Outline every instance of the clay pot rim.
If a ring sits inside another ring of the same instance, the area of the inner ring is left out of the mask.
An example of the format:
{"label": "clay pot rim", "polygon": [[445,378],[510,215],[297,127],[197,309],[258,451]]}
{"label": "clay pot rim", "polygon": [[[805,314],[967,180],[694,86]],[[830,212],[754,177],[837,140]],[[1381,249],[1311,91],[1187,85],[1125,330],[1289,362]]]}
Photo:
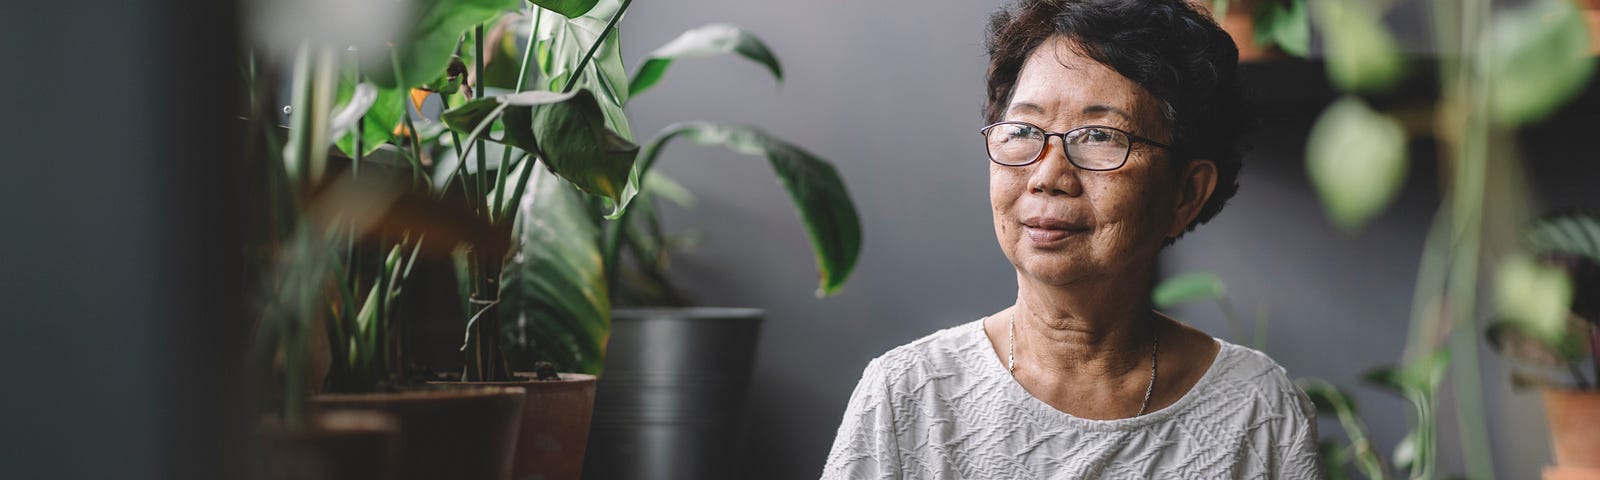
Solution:
{"label": "clay pot rim", "polygon": [[373,401],[396,402],[423,402],[446,399],[489,398],[503,396],[514,396],[523,397],[527,392],[519,386],[507,385],[484,385],[478,386],[469,384],[461,386],[442,385],[432,388],[424,388],[391,392],[351,393],[319,393],[310,397],[315,402],[334,402],[349,401],[366,402]]}

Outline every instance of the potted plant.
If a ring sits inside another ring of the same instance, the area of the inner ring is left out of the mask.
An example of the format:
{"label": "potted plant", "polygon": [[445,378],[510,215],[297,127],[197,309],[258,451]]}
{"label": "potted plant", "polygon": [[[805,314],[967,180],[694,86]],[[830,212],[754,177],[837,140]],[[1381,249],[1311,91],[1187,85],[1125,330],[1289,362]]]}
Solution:
{"label": "potted plant", "polygon": [[[402,473],[415,478],[505,478],[512,467],[509,447],[473,441],[462,430],[501,441],[516,439],[522,388],[476,388],[477,403],[464,411],[442,412],[419,397],[462,396],[462,389],[419,389],[407,369],[404,327],[393,322],[394,302],[420,251],[444,249],[462,259],[466,300],[483,323],[469,322],[469,361],[463,379],[481,384],[544,384],[514,380],[498,349],[494,310],[499,266],[511,250],[509,230],[534,163],[526,154],[488,168],[479,136],[493,123],[499,132],[515,122],[475,121],[466,143],[433,122],[416,125],[406,106],[406,93],[426,89],[456,97],[462,109],[450,110],[451,119],[484,103],[466,104],[459,96],[482,96],[473,79],[483,77],[483,24],[520,4],[516,1],[434,0],[408,4],[409,27],[401,28],[385,50],[388,61],[360,62],[360,72],[334,79],[343,59],[327,46],[304,49],[296,69],[295,123],[284,168],[294,187],[321,186],[331,177],[325,146],[333,142],[350,156],[348,176],[373,177],[373,154],[387,152],[411,182],[388,216],[420,224],[377,239],[400,242],[373,246],[344,211],[337,218],[352,225],[329,229],[344,239],[343,267],[336,276],[327,328],[330,365],[325,387],[342,393],[317,396],[316,406],[380,408],[401,416],[406,461],[433,463],[402,467]],[[542,93],[512,109],[555,104],[538,110],[541,146],[532,148],[553,170],[581,183],[601,178],[606,171],[591,171],[587,148],[593,136],[604,138],[605,129],[581,120],[594,100],[586,90],[560,94]],[[568,15],[580,15],[595,2],[544,2]],[[606,159],[622,162],[620,170],[625,178],[633,155],[626,143]],[[287,411],[299,412],[301,382],[289,382]],[[427,453],[412,449],[427,444],[453,447],[454,451]],[[455,148],[456,155],[428,157],[440,145]],[[358,198],[345,205],[373,209],[371,198]],[[468,168],[472,147],[478,146],[476,168]],[[478,66],[475,78],[463,70],[465,62]],[[386,254],[369,263],[361,253]],[[529,421],[543,426],[545,418],[528,415]],[[587,419],[587,411],[564,413]],[[585,445],[582,436],[569,444]],[[541,439],[527,435],[524,444]]]}
{"label": "potted plant", "polygon": [[[613,303],[625,297],[635,302],[647,297],[672,305],[671,298],[637,293],[670,290],[665,281],[667,243],[654,209],[656,200],[671,197],[674,184],[650,170],[669,140],[684,139],[766,157],[794,201],[818,259],[821,296],[837,292],[853,268],[860,249],[860,222],[840,177],[827,161],[754,127],[703,122],[683,122],[666,127],[639,151],[626,184],[639,198],[622,198],[627,210],[610,209],[609,222],[597,222],[597,210],[604,210],[559,176],[536,176],[524,201],[539,207],[523,209],[517,230],[523,249],[505,272],[501,316],[521,361],[545,360],[566,369],[599,373],[603,364],[609,375],[602,375],[587,475],[601,478],[626,471],[659,472],[675,468],[643,461],[644,457],[670,459],[690,476],[726,463],[698,460],[734,439],[762,312],[754,309],[613,309]],[[688,31],[649,55],[630,79],[615,56],[615,43],[602,45],[588,76],[579,80],[593,86],[607,127],[625,139],[633,138],[622,109],[628,99],[653,87],[676,59],[730,53],[758,62],[781,80],[779,62],[759,39],[734,25],[714,24]],[[560,58],[560,33],[549,34],[547,21],[539,26],[539,47]],[[560,79],[570,70],[558,63],[541,65],[544,78]],[[652,409],[638,402],[646,396],[684,407],[679,410]],[[644,377],[671,378],[675,375],[694,375],[698,382],[666,381],[643,385]],[[684,415],[710,420],[694,430],[674,418]],[[611,6],[624,10],[628,2],[601,2],[595,11]],[[644,343],[643,329],[674,338],[655,337]],[[687,347],[663,350],[662,343]],[[585,233],[557,236],[556,231]],[[667,359],[673,350],[685,354]],[[500,141],[516,142],[510,134]]]}
{"label": "potted plant", "polygon": [[[359,81],[353,69],[342,76],[341,55],[329,46],[308,44],[297,52],[288,142],[281,161],[273,161],[269,176],[278,187],[273,218],[291,227],[283,258],[292,268],[278,288],[294,292],[293,309],[277,309],[264,331],[278,335],[262,337],[278,340],[285,367],[280,423],[294,435],[270,435],[266,438],[313,438],[327,422],[312,410],[374,410],[386,413],[400,434],[395,455],[402,463],[392,471],[406,478],[505,478],[509,468],[523,397],[520,388],[441,389],[420,387],[407,370],[404,324],[397,322],[393,306],[423,246],[482,242],[481,228],[440,228],[430,220],[454,217],[451,206],[420,190],[414,175],[399,174],[405,165],[373,160],[363,142],[365,121],[376,97],[373,85]],[[318,332],[327,351],[325,375],[318,377],[309,361]],[[352,149],[351,159],[329,155],[329,145]],[[278,151],[267,131],[267,151]],[[283,448],[284,452],[307,452],[315,448]],[[301,475],[291,468],[286,475]]]}
{"label": "potted plant", "polygon": [[1600,213],[1572,211],[1551,214],[1536,221],[1523,239],[1531,257],[1514,257],[1499,271],[1497,296],[1501,318],[1486,329],[1487,340],[1502,354],[1520,363],[1513,369],[1512,382],[1519,388],[1538,388],[1543,396],[1557,464],[1545,471],[1546,478],[1600,478],[1600,382],[1600,281]]}

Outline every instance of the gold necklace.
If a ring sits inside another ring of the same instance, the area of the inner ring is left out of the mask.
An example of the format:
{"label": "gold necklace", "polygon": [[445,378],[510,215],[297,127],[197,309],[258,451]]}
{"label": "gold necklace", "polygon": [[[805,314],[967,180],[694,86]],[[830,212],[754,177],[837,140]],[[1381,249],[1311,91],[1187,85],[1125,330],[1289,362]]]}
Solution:
{"label": "gold necklace", "polygon": [[[1148,408],[1154,385],[1157,379],[1157,370],[1159,351],[1159,340],[1152,326],[1152,365],[1150,379],[1139,411],[1135,416],[1141,416],[1145,414]],[[1014,356],[1015,334],[1015,314],[1018,309],[1014,308],[1010,315],[1008,345],[1008,371],[1015,377],[1015,360]]]}

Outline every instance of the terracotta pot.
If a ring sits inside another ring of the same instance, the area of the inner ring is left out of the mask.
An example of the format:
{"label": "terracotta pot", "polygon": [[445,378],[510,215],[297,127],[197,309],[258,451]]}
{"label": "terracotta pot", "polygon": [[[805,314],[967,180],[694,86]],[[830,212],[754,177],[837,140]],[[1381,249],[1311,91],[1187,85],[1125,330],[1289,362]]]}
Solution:
{"label": "terracotta pot", "polygon": [[391,480],[395,478],[400,436],[398,424],[392,416],[381,412],[356,410],[343,411],[327,411],[312,416],[306,429],[288,429],[274,421],[263,422],[261,433],[262,462],[260,471],[262,480]]}
{"label": "terracotta pot", "polygon": [[1543,394],[1557,465],[1561,469],[1585,469],[1600,470],[1600,391],[1588,391],[1545,389]]}
{"label": "terracotta pot", "polygon": [[1547,467],[1543,473],[1543,480],[1600,480],[1600,469],[1578,468],[1552,467]]}
{"label": "terracotta pot", "polygon": [[559,373],[560,380],[544,381],[535,380],[536,374],[529,372],[520,372],[515,375],[522,380],[509,382],[432,382],[445,385],[485,385],[522,387],[528,394],[524,404],[520,432],[516,445],[512,479],[517,480],[576,480],[580,478],[588,439],[595,397],[596,376],[574,373]]}
{"label": "terracotta pot", "polygon": [[370,409],[388,413],[396,419],[401,429],[400,479],[430,480],[443,479],[466,480],[507,480],[510,476],[514,448],[525,395],[524,389],[515,387],[479,387],[475,388],[444,388],[394,393],[359,394],[325,394],[311,397],[313,404],[324,409]]}

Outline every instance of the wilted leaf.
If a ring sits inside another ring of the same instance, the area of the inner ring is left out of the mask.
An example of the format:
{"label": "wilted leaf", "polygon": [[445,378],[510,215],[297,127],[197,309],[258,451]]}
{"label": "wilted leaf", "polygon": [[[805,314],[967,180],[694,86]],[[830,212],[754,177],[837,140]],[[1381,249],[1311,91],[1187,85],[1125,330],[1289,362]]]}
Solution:
{"label": "wilted leaf", "polygon": [[1307,147],[1307,168],[1310,179],[1320,196],[1323,204],[1336,224],[1346,231],[1356,231],[1391,202],[1402,186],[1406,169],[1406,135],[1402,126],[1390,117],[1371,110],[1359,99],[1347,96],[1330,105],[1321,115],[1311,131]]}
{"label": "wilted leaf", "polygon": [[1324,33],[1327,72],[1331,82],[1341,90],[1358,92],[1380,90],[1390,87],[1400,78],[1403,71],[1402,57],[1397,43],[1385,28],[1379,15],[1383,10],[1370,6],[1356,5],[1363,2],[1341,1],[1311,1],[1315,14],[1312,18]]}
{"label": "wilted leaf", "polygon": [[635,178],[650,168],[666,143],[680,135],[702,145],[719,145],[742,154],[766,156],[798,211],[812,245],[820,276],[819,295],[831,295],[839,290],[852,272],[861,249],[861,228],[859,218],[842,179],[831,164],[798,147],[753,127],[716,124],[704,122],[685,122],[668,126],[641,151],[634,173]]}
{"label": "wilted leaf", "polygon": [[1152,300],[1156,308],[1166,308],[1185,303],[1202,300],[1216,300],[1226,296],[1226,289],[1224,284],[1218,276],[1209,272],[1192,272],[1175,276],[1162,281],[1153,289]]}
{"label": "wilted leaf", "polygon": [[711,24],[688,31],[649,54],[630,82],[630,95],[635,96],[656,84],[674,60],[682,58],[699,57],[730,53],[734,53],[765,66],[777,80],[782,80],[782,71],[780,63],[759,38],[736,26],[728,24]]}
{"label": "wilted leaf", "polygon": [[1495,14],[1483,47],[1489,50],[1492,79],[1489,101],[1492,119],[1503,125],[1514,126],[1542,119],[1584,90],[1594,70],[1595,60],[1590,53],[1591,39],[1583,14],[1577,10],[1572,0],[1538,0]]}

